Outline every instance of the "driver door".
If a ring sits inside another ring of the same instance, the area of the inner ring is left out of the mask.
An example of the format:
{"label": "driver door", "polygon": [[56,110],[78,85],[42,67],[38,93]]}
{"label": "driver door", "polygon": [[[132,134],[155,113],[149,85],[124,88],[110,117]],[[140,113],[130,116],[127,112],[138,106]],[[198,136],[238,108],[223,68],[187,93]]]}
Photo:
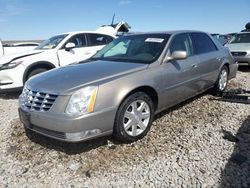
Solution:
{"label": "driver door", "polygon": [[[63,66],[81,61],[88,59],[90,57],[89,54],[86,39],[86,35],[84,34],[77,34],[73,36],[62,46],[62,48],[58,50],[58,57],[60,64],[60,66]],[[71,49],[67,50],[65,47],[67,43],[74,43],[75,45],[75,47]]]}
{"label": "driver door", "polygon": [[182,60],[171,60],[162,64],[161,68],[162,78],[162,86],[163,90],[162,101],[163,101],[162,106],[168,107],[172,106],[193,96],[197,93],[193,81],[193,77],[192,72],[195,67],[198,62],[199,64],[199,58],[196,56],[194,56],[192,42],[189,34],[178,34],[171,40],[170,46],[168,50],[168,54],[171,55],[175,51],[187,51],[187,58]]}

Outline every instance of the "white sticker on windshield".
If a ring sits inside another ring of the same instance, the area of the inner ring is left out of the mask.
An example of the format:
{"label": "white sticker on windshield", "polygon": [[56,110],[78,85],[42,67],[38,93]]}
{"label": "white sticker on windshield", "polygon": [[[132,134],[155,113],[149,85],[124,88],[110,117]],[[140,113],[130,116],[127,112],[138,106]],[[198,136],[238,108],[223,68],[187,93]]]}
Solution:
{"label": "white sticker on windshield", "polygon": [[160,38],[148,38],[144,41],[147,42],[154,42],[161,43],[165,40],[164,39]]}

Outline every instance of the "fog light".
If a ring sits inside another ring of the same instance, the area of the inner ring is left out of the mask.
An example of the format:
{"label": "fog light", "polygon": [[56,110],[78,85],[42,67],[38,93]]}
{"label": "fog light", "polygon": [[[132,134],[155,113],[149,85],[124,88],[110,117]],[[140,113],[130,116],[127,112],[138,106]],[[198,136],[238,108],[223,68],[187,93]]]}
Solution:
{"label": "fog light", "polygon": [[65,134],[66,138],[66,139],[75,140],[80,140],[88,137],[97,135],[101,133],[101,130],[99,129],[91,129],[93,130],[82,131],[84,132],[71,133],[67,133]]}

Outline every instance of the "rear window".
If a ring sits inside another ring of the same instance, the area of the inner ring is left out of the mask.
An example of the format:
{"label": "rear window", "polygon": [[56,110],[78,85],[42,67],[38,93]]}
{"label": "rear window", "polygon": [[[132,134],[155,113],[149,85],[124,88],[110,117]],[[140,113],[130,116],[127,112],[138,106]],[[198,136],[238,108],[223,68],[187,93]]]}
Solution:
{"label": "rear window", "polygon": [[214,43],[208,35],[204,33],[191,33],[191,37],[193,41],[195,52],[195,54],[202,54],[212,52],[217,50],[217,48]]}

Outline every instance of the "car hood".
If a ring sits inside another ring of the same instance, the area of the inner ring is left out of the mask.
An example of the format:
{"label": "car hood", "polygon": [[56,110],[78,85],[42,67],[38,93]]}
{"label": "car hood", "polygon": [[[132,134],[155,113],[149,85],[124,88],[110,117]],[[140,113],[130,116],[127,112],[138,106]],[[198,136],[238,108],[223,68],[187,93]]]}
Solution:
{"label": "car hood", "polygon": [[4,55],[4,56],[0,58],[0,65],[11,62],[12,61],[22,58],[33,55],[43,52],[43,50],[33,50],[25,52],[14,54],[8,55]]}
{"label": "car hood", "polygon": [[147,64],[135,63],[122,62],[102,61],[92,61],[87,63],[71,65],[65,67],[54,69],[33,77],[27,83],[27,87],[33,90],[49,93],[65,95],[70,94],[74,91],[85,86],[90,85],[99,85],[107,81],[135,72],[146,69],[148,66]]}
{"label": "car hood", "polygon": [[234,44],[230,44],[224,45],[229,48],[230,51],[250,51],[250,43],[232,43]]}

